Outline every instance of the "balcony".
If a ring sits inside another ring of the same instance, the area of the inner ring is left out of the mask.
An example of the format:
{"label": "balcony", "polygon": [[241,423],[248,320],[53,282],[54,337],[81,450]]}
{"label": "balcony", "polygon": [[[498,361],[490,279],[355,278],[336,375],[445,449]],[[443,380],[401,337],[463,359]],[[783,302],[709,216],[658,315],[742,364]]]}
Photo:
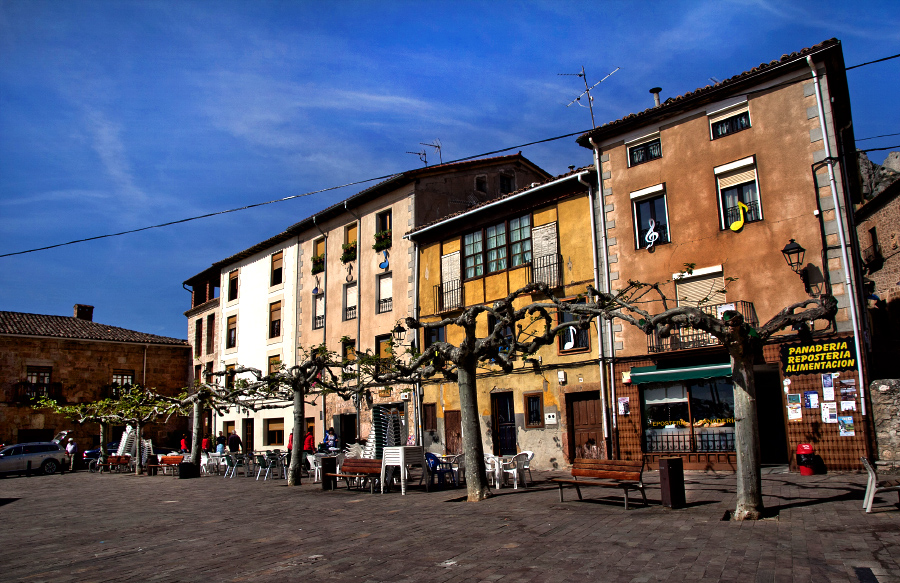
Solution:
{"label": "balcony", "polygon": [[434,286],[434,304],[438,313],[448,311],[459,309],[463,308],[463,289],[461,280],[453,280]]}
{"label": "balcony", "polygon": [[62,395],[62,383],[58,382],[46,383],[32,383],[25,380],[15,384],[15,401],[20,404],[29,405],[37,398],[46,397],[61,403]]}
{"label": "balcony", "polygon": [[324,315],[320,315],[314,317],[313,329],[320,329],[324,328],[325,322],[325,317]]}
{"label": "balcony", "polygon": [[357,306],[349,306],[345,308],[345,315],[344,320],[353,320],[357,318]]}
{"label": "balcony", "polygon": [[[669,337],[661,338],[655,333],[648,336],[648,352],[657,353],[700,348],[720,345],[719,340],[707,332],[690,328],[680,328],[671,332]],[[758,322],[753,304],[745,301],[732,302],[699,306],[702,311],[719,319],[726,310],[735,310],[742,314],[746,322],[752,326],[757,326]]]}
{"label": "balcony", "polygon": [[556,288],[562,286],[562,256],[559,254],[552,254],[539,257],[535,257],[532,261],[531,271],[531,281],[536,282],[545,283],[551,288]]}
{"label": "balcony", "polygon": [[[746,203],[747,209],[744,215],[744,222],[747,223],[755,222],[761,220],[761,215],[758,201],[750,201],[752,202]],[[728,207],[725,212],[725,226],[726,228],[735,222],[740,221],[741,217],[741,212],[738,206]]]}
{"label": "balcony", "polygon": [[863,250],[861,254],[864,265],[870,271],[877,271],[883,265],[883,259],[882,250],[880,244],[876,243]]}
{"label": "balcony", "polygon": [[393,305],[392,298],[386,298],[384,299],[380,299],[378,303],[377,309],[377,313],[384,313],[392,311]]}

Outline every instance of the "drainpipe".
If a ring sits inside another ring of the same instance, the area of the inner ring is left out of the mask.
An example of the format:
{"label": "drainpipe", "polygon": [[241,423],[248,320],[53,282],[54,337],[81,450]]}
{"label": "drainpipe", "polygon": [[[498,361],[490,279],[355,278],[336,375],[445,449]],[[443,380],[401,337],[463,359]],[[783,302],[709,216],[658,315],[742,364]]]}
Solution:
{"label": "drainpipe", "polygon": [[[589,142],[593,148],[593,155],[598,184],[598,192],[600,197],[602,214],[601,227],[601,242],[602,264],[604,272],[604,288],[605,293],[611,293],[607,230],[605,215],[605,198],[603,194],[602,177],[600,158],[600,146],[594,142],[593,137],[589,137]],[[608,364],[610,400],[614,408],[616,404],[615,380],[614,371],[615,346],[612,321],[607,319],[606,325],[610,354],[606,357],[606,344],[601,343],[602,355],[600,359]],[[610,415],[612,422],[611,438],[618,444],[616,410],[613,409]],[[607,447],[610,459],[618,459],[618,447]]]}
{"label": "drainpipe", "polygon": [[[609,441],[609,429],[606,376],[603,367],[603,344],[602,331],[603,325],[601,316],[597,316],[596,322],[598,337],[598,349],[599,357],[598,362],[600,371],[601,395],[601,404],[603,413],[602,420],[604,440],[608,446]],[[596,228],[594,201],[594,190],[591,184],[587,182],[583,179],[584,174],[579,174],[577,178],[579,182],[588,188],[592,247],[593,275],[593,284],[595,289],[599,289],[599,266],[597,253]]]}
{"label": "drainpipe", "polygon": [[[860,411],[861,415],[866,416],[866,402],[867,390],[862,364],[863,356],[860,345],[860,333],[857,314],[857,303],[855,289],[851,284],[850,263],[848,258],[844,227],[837,191],[833,166],[834,160],[832,156],[829,137],[827,131],[821,92],[816,68],[811,57],[807,55],[807,61],[812,73],[821,131],[822,131],[829,178],[829,184],[834,205],[840,243],[841,255],[845,279],[845,288],[850,301],[850,311],[857,361],[857,370],[860,380],[861,402]],[[850,209],[845,206],[845,208],[849,215]]]}
{"label": "drainpipe", "polygon": [[[299,311],[301,270],[300,266],[301,262],[301,238],[298,234],[296,248],[296,259],[295,266],[296,272],[294,289],[295,293],[293,302],[294,316],[294,326],[292,346],[292,365],[298,365],[296,353],[300,345],[299,338]],[[314,307],[313,309],[313,319],[314,317]]]}
{"label": "drainpipe", "polygon": [[[415,383],[414,403],[415,413],[415,433],[416,445],[424,445],[424,433],[422,427],[421,411],[422,407],[421,401],[422,397],[421,392],[421,380]],[[413,248],[414,261],[413,276],[413,294],[412,317],[417,321],[419,316],[419,306],[418,302],[419,294],[419,250],[417,242],[411,241]],[[415,331],[416,337],[412,340],[418,344],[418,331]]]}
{"label": "drainpipe", "polygon": [[[325,267],[323,274],[323,286],[322,290],[323,300],[323,316],[322,339],[322,343],[325,343],[327,327],[328,297],[327,291],[328,269],[328,243],[327,245],[328,236],[317,223],[317,215],[313,215],[313,224],[323,237],[325,241],[325,257],[323,263]],[[316,315],[315,308],[315,301],[313,298],[312,315],[314,328]],[[323,409],[323,428],[326,408],[326,400],[323,396],[322,411]]]}
{"label": "drainpipe", "polygon": [[[362,315],[361,304],[361,300],[362,296],[361,291],[361,265],[362,263],[360,258],[361,248],[360,242],[362,237],[361,228],[361,219],[349,209],[347,200],[344,200],[344,210],[357,219],[357,291],[357,320],[356,349],[357,358],[360,353],[361,341],[361,319]],[[360,411],[359,412],[360,401],[357,399],[357,438],[359,438],[361,428]],[[360,387],[361,376],[360,367],[357,362],[357,387]]]}

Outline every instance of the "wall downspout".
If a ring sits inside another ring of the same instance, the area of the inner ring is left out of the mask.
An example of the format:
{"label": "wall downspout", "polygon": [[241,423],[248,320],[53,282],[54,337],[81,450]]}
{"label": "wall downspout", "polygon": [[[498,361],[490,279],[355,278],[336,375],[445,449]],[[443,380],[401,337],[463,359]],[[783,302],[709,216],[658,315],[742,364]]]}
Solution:
{"label": "wall downspout", "polygon": [[[357,306],[356,343],[356,354],[360,355],[361,339],[361,325],[362,313],[361,306],[362,302],[361,285],[361,247],[360,243],[362,238],[361,225],[361,219],[349,209],[347,199],[344,204],[345,211],[356,219],[357,225],[357,273],[356,277],[357,283]],[[357,438],[360,438],[361,423],[359,407],[361,401],[357,399]],[[357,364],[357,387],[360,387],[361,373],[360,366]]]}
{"label": "wall downspout", "polygon": [[301,297],[300,293],[301,285],[301,255],[302,251],[301,244],[301,238],[298,234],[296,249],[296,266],[295,287],[294,285],[295,295],[293,304],[294,310],[294,326],[292,348],[292,366],[298,365],[297,352],[300,346],[299,316],[301,307],[300,305]]}
{"label": "wall downspout", "polygon": [[[416,445],[424,446],[424,435],[421,416],[422,405],[420,401],[422,399],[421,380],[415,383],[414,403],[415,411],[415,435]],[[413,248],[414,263],[413,274],[413,301],[411,317],[418,321],[419,313],[419,305],[418,301],[419,295],[419,250],[417,242],[411,241]],[[418,331],[416,331],[416,336],[412,339],[418,349]]]}
{"label": "wall downspout", "polygon": [[817,71],[811,56],[807,56],[807,62],[811,70],[813,79],[818,112],[825,150],[825,159],[827,163],[829,183],[835,210],[835,219],[837,223],[845,282],[845,288],[849,298],[851,321],[857,358],[857,369],[861,385],[860,414],[866,417],[866,408],[867,388],[862,365],[863,355],[860,345],[860,331],[858,322],[857,309],[856,291],[851,282],[850,264],[847,252],[847,247],[842,216],[842,208],[849,214],[851,209],[841,206],[839,202],[833,167],[834,161],[831,150],[829,137],[827,131],[821,92]]}
{"label": "wall downspout", "polygon": [[[618,459],[618,443],[616,409],[616,398],[614,369],[615,345],[612,321],[606,320],[606,338],[609,343],[609,356],[606,355],[606,343],[601,341],[601,361],[608,365],[608,372],[610,399],[613,409],[605,414],[609,414],[612,421],[611,435],[613,443],[608,448],[609,459]],[[601,216],[601,259],[604,281],[604,291],[611,294],[607,230],[605,206],[600,158],[600,148],[594,141],[592,136],[588,141],[592,145],[594,162],[598,183],[597,192],[600,200]]]}
{"label": "wall downspout", "polygon": [[[610,433],[609,428],[607,393],[607,384],[603,361],[604,350],[603,345],[603,324],[601,316],[597,316],[596,323],[598,338],[598,360],[601,388],[601,405],[603,413],[602,420],[604,440],[607,445],[607,456]],[[594,190],[591,184],[583,180],[584,174],[579,174],[577,178],[579,182],[588,188],[588,194],[591,231],[593,272],[593,284],[595,289],[599,289],[599,267],[597,250],[595,213],[594,202]]]}
{"label": "wall downspout", "polygon": [[[312,215],[313,224],[323,237],[325,242],[324,246],[325,250],[323,264],[325,268],[323,272],[323,286],[322,290],[323,298],[323,314],[322,343],[325,343],[327,329],[328,297],[327,289],[328,279],[328,236],[317,223],[317,215]],[[322,408],[323,428],[325,424],[327,398],[323,397]],[[312,304],[312,324],[311,328],[315,328],[315,320],[316,316],[315,309],[315,300],[313,297]],[[357,421],[359,416],[357,411]]]}

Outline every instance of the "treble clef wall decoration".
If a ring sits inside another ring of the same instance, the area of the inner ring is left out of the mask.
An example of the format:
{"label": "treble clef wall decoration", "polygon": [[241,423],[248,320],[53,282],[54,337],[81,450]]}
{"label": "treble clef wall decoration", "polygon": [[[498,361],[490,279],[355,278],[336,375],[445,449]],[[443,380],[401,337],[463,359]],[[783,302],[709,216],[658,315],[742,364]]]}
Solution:
{"label": "treble clef wall decoration", "polygon": [[649,227],[648,231],[645,236],[645,241],[647,244],[646,248],[651,249],[659,237],[659,233],[655,231],[656,223],[655,219],[649,219]]}

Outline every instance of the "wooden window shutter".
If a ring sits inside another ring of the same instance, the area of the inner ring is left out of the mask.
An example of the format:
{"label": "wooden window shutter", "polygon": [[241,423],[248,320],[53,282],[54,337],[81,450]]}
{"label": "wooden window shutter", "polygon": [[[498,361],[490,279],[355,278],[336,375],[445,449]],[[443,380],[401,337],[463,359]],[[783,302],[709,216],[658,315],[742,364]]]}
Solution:
{"label": "wooden window shutter", "polygon": [[736,185],[754,181],[756,178],[755,166],[745,167],[734,171],[719,175],[718,178],[720,190],[723,190]]}
{"label": "wooden window shutter", "polygon": [[749,111],[749,107],[746,103],[741,106],[733,108],[720,112],[718,112],[709,117],[710,124],[713,124],[748,111]]}
{"label": "wooden window shutter", "polygon": [[[696,277],[688,277],[676,282],[676,293],[679,306],[692,306],[716,304],[726,302],[726,294],[720,290],[724,290],[724,278],[722,272],[710,274]],[[703,299],[708,299],[702,304],[698,304]]]}

